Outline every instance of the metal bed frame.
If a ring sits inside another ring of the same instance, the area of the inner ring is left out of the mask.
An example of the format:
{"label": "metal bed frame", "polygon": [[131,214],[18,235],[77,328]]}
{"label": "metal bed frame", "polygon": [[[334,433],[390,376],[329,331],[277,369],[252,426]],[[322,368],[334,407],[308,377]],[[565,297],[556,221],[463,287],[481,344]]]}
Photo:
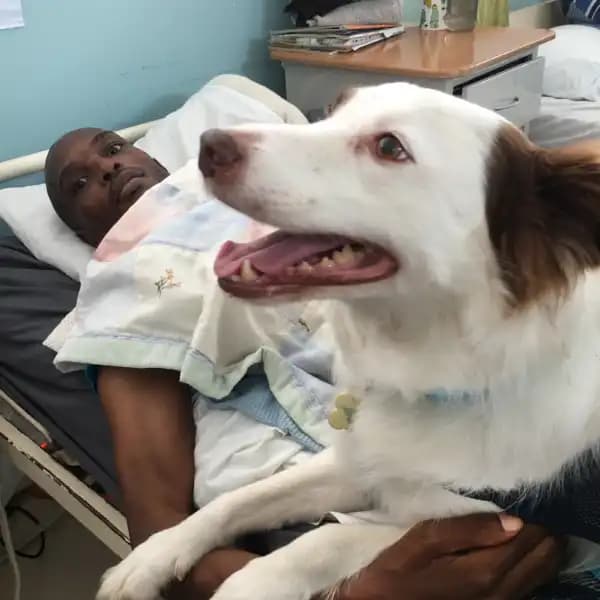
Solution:
{"label": "metal bed frame", "polygon": [[[41,447],[40,443],[25,432],[33,427],[42,439],[50,440],[51,436],[44,428],[4,392],[0,388],[0,399],[17,418],[11,419],[0,414],[0,451],[5,451],[17,469],[41,488],[61,506],[84,526],[98,539],[119,557],[124,558],[130,551],[130,542],[126,521],[123,515],[103,498],[78,479]],[[9,181],[23,176],[37,173],[43,171],[47,150],[37,153],[0,162],[0,182]],[[143,136],[156,121],[136,125],[119,131],[120,136],[133,142]],[[19,426],[25,422],[29,427]]]}

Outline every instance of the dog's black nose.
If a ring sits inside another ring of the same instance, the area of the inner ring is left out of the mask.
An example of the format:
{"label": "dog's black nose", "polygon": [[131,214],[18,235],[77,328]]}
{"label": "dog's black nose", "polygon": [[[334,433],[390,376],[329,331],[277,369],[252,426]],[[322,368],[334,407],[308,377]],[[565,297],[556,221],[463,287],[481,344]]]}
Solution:
{"label": "dog's black nose", "polygon": [[217,129],[211,129],[202,134],[200,142],[199,167],[205,178],[213,178],[224,172],[230,173],[235,167],[243,161],[244,155],[242,149],[233,135],[223,130]]}

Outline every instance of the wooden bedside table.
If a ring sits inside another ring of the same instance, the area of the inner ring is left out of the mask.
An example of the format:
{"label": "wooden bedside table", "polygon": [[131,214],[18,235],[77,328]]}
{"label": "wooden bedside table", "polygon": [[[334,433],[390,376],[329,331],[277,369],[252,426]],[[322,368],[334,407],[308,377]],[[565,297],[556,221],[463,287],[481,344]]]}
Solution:
{"label": "wooden bedside table", "polygon": [[539,113],[544,62],[537,54],[538,46],[554,38],[554,32],[542,29],[510,28],[480,28],[470,32],[424,31],[417,27],[408,27],[406,32],[397,38],[351,54],[339,54],[271,49],[271,57],[281,62],[285,71],[287,98],[312,119],[320,118],[341,92],[348,87],[371,85],[395,81],[407,81],[453,94],[496,111],[522,128]]}

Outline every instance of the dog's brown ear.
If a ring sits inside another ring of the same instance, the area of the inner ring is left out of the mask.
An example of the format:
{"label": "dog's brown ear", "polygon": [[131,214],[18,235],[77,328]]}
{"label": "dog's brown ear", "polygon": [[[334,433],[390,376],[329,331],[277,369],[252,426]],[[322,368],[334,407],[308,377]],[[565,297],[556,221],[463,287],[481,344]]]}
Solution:
{"label": "dog's brown ear", "polygon": [[490,239],[497,258],[501,274],[515,307],[524,306],[551,291],[559,295],[566,294],[575,278],[587,269],[600,266],[600,152],[596,155],[588,148],[584,150],[544,150],[531,145],[517,129],[507,125],[500,129],[488,160],[487,179],[487,219]]}

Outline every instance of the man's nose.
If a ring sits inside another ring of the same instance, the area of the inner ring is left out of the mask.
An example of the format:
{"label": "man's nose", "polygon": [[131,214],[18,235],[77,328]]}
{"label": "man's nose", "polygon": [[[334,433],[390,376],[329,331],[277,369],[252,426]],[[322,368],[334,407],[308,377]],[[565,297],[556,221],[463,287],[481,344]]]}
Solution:
{"label": "man's nose", "polygon": [[218,129],[211,129],[202,134],[200,142],[200,152],[198,165],[205,178],[217,178],[224,175],[229,177],[234,176],[244,162],[247,154],[242,139],[235,138],[234,134]]}
{"label": "man's nose", "polygon": [[102,179],[107,182],[111,180],[118,172],[122,168],[122,164],[120,162],[112,160],[102,162],[101,168],[102,174]]}

